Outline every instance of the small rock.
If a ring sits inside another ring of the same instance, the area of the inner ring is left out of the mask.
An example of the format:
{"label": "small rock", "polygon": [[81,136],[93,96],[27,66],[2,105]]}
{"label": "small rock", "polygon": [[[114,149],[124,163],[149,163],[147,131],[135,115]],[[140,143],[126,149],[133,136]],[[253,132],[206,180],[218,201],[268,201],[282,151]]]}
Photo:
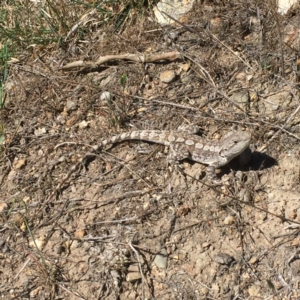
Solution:
{"label": "small rock", "polygon": [[137,281],[137,280],[141,279],[141,274],[138,272],[129,272],[126,277],[126,281],[131,282]]}
{"label": "small rock", "polygon": [[116,270],[111,270],[110,273],[112,277],[116,278],[120,278],[120,275],[118,271]]}
{"label": "small rock", "polygon": [[58,124],[64,124],[66,122],[65,117],[63,114],[61,114],[57,116],[56,120]]}
{"label": "small rock", "polygon": [[112,94],[110,92],[106,91],[105,91],[101,94],[100,99],[102,101],[107,100],[111,100],[112,98]]}
{"label": "small rock", "polygon": [[210,20],[210,30],[214,33],[218,33],[223,26],[222,26],[223,24],[221,23],[223,23],[221,18],[219,17],[215,17]]}
{"label": "small rock", "polygon": [[46,128],[39,128],[35,130],[34,133],[36,136],[40,136],[46,133],[47,132]]}
{"label": "small rock", "polygon": [[129,272],[139,272],[139,266],[136,264],[131,264],[130,266],[129,264],[128,271]]}
{"label": "small rock", "polygon": [[75,115],[73,116],[69,119],[66,121],[66,125],[69,127],[73,126],[76,122],[78,118],[79,117]]}
{"label": "small rock", "polygon": [[110,273],[113,278],[114,285],[117,287],[119,287],[120,283],[120,275],[117,270],[111,270]]}
{"label": "small rock", "polygon": [[12,222],[18,227],[20,227],[22,225],[23,221],[23,217],[21,213],[18,213],[14,215],[13,218]]}
{"label": "small rock", "polygon": [[250,297],[258,297],[262,296],[260,294],[260,287],[258,286],[252,285],[254,286],[251,286],[248,290],[248,292]]}
{"label": "small rock", "polygon": [[26,165],[27,161],[25,158],[24,159],[20,159],[15,162],[14,166],[16,169],[20,169],[22,168]]}
{"label": "small rock", "polygon": [[24,221],[20,226],[20,230],[23,232],[25,232],[27,229],[26,224]]}
{"label": "small rock", "polygon": [[74,236],[77,238],[83,238],[84,237],[86,233],[85,230],[81,229],[78,229],[80,230],[76,230],[74,233]]}
{"label": "small rock", "polygon": [[249,95],[248,91],[244,90],[241,91],[237,92],[234,92],[230,97],[231,100],[238,104],[248,104],[249,100]]}
{"label": "small rock", "polygon": [[40,287],[37,288],[32,290],[30,293],[30,298],[35,298],[41,293],[42,289],[41,285]]}
{"label": "small rock", "polygon": [[69,100],[69,102],[68,100],[64,109],[66,112],[70,112],[76,110],[77,106],[77,104],[73,101]]}
{"label": "small rock", "polygon": [[241,72],[237,74],[236,77],[237,80],[244,80],[246,77],[246,73],[245,72]]}
{"label": "small rock", "polygon": [[220,253],[216,255],[214,259],[215,261],[216,262],[222,265],[227,265],[231,264],[234,260],[234,258],[228,254],[226,253]]}
{"label": "small rock", "polygon": [[[63,162],[66,161],[67,157],[66,159],[66,156],[60,156],[58,159],[59,162]],[[55,162],[54,163],[55,165]]]}
{"label": "small rock", "polygon": [[299,246],[300,244],[300,237],[296,237],[292,242],[292,246]]}
{"label": "small rock", "polygon": [[143,205],[144,212],[145,210],[146,212],[149,208],[151,204],[150,201],[146,201]]}
{"label": "small rock", "polygon": [[202,248],[208,248],[210,245],[210,243],[206,242],[205,241],[202,245]]}
{"label": "small rock", "polygon": [[215,293],[219,293],[220,291],[220,287],[217,283],[213,283],[211,287],[211,290]]}
{"label": "small rock", "polygon": [[[246,76],[247,81],[248,81],[252,80],[254,76],[250,74]],[[252,92],[250,96],[250,98],[252,101],[254,97],[251,95],[255,95],[255,99],[257,95],[254,91],[254,93]]]}
{"label": "small rock", "polygon": [[289,213],[288,217],[293,220],[295,220],[297,217],[297,210],[292,210],[291,213]]}
{"label": "small rock", "polygon": [[89,123],[85,121],[83,121],[79,123],[78,127],[81,129],[88,127]]}
{"label": "small rock", "polygon": [[278,8],[277,11],[281,14],[286,14],[293,5],[297,3],[298,0],[278,0],[277,3]]}
{"label": "small rock", "polygon": [[23,199],[23,202],[27,204],[31,201],[31,198],[29,196],[25,196]]}
{"label": "small rock", "polygon": [[189,70],[190,66],[190,64],[184,63],[186,64],[182,63],[180,64],[178,64],[178,66],[180,69],[181,70],[187,72]]}
{"label": "small rock", "polygon": [[254,264],[259,260],[258,257],[252,257],[249,261],[250,264]]}
{"label": "small rock", "polygon": [[125,291],[125,292],[120,294],[120,300],[135,300],[139,298],[137,295],[137,294],[132,288],[131,290]]}
{"label": "small rock", "polygon": [[154,264],[158,267],[164,269],[168,268],[167,267],[167,253],[166,249],[162,249],[160,254],[156,255],[155,259],[154,260]]}
{"label": "small rock", "polygon": [[182,74],[181,78],[181,82],[186,84],[191,83],[194,78],[194,75],[192,74],[186,75],[188,74]]}
{"label": "small rock", "polygon": [[247,272],[245,273],[241,276],[242,280],[246,280],[246,281],[250,280],[251,277],[249,273]]}
{"label": "small rock", "polygon": [[0,202],[0,212],[2,212],[8,208],[8,205],[6,203],[2,202],[1,204]]}
{"label": "small rock", "polygon": [[262,201],[262,199],[260,195],[255,195],[254,200],[255,203],[258,203]]}
{"label": "small rock", "polygon": [[160,74],[160,80],[165,83],[169,83],[173,81],[175,79],[176,75],[174,71],[172,70],[168,70],[163,72]]}
{"label": "small rock", "polygon": [[202,287],[201,285],[200,289],[200,293],[204,295],[207,295],[209,293],[209,289],[205,287]]}
{"label": "small rock", "polygon": [[234,223],[235,222],[235,218],[232,216],[227,216],[224,220],[224,224],[226,225],[230,225]]}
{"label": "small rock", "polygon": [[34,242],[33,240],[30,240],[29,242],[29,246],[33,248],[37,247],[40,251],[42,249],[45,244],[45,237],[41,237],[39,238],[35,238]]}
{"label": "small rock", "polygon": [[[161,25],[169,25],[175,23],[174,19],[184,23],[185,22],[187,21],[186,14],[187,12],[191,10],[195,1],[196,0],[181,1],[183,0],[162,0],[157,3],[157,6],[154,7],[153,11],[158,23]],[[172,19],[167,16],[166,14],[171,15]],[[165,14],[161,13],[163,12],[167,13]]]}
{"label": "small rock", "polygon": [[[266,108],[266,113],[272,113],[280,108],[283,110],[288,108],[291,102],[292,98],[290,92],[284,90],[269,96],[265,99],[265,103],[264,104]],[[277,113],[277,117],[280,117],[280,113],[279,116]]]}
{"label": "small rock", "polygon": [[82,242],[77,240],[73,240],[73,242],[71,243],[68,241],[65,242],[65,246],[68,250],[70,247],[70,250],[74,250],[81,247],[82,243]]}

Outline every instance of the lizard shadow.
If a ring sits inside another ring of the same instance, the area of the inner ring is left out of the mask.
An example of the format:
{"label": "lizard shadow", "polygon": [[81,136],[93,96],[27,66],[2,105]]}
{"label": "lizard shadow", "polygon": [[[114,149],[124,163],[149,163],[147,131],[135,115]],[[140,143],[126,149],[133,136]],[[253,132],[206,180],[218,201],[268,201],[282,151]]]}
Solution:
{"label": "lizard shadow", "polygon": [[267,154],[254,151],[252,153],[250,161],[245,165],[241,164],[239,161],[239,156],[235,158],[227,165],[221,168],[221,175],[223,175],[227,173],[231,170],[236,171],[240,170],[241,171],[251,171],[249,170],[256,171],[269,169],[272,167],[278,164],[277,160]]}
{"label": "lizard shadow", "polygon": [[260,152],[255,151],[252,153],[251,166],[251,170],[257,171],[260,170],[265,170],[270,168],[273,167],[278,164],[278,161],[272,157],[264,153],[260,153]]}

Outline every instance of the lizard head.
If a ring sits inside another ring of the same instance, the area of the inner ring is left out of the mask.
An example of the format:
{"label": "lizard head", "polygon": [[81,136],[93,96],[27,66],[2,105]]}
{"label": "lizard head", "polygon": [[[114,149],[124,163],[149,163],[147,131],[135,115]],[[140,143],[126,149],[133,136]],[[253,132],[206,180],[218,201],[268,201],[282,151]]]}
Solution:
{"label": "lizard head", "polygon": [[220,155],[228,160],[228,162],[243,152],[249,146],[251,139],[251,134],[247,132],[241,131],[232,131],[225,135],[221,142]]}

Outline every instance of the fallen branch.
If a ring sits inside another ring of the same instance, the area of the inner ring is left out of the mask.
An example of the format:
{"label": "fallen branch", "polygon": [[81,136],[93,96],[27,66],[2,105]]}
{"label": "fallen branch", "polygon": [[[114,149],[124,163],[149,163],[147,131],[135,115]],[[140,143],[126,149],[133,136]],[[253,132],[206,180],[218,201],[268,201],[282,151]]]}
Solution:
{"label": "fallen branch", "polygon": [[157,54],[130,54],[130,53],[118,55],[109,55],[100,57],[96,62],[92,61],[81,61],[83,60],[72,62],[67,64],[60,69],[65,70],[76,68],[78,67],[91,68],[95,68],[100,66],[101,65],[110,61],[121,60],[127,60],[136,62],[147,63],[158,61],[168,60],[171,61],[175,60],[181,56],[179,52],[175,51],[170,52]]}

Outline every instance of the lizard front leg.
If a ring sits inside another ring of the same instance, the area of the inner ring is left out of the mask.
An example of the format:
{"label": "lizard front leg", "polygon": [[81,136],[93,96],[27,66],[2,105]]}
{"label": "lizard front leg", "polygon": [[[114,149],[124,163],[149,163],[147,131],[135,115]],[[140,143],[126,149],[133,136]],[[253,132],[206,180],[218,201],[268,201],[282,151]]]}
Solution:
{"label": "lizard front leg", "polygon": [[[170,145],[169,153],[167,158],[170,164],[178,164],[178,162],[188,158],[191,158],[191,154],[188,145],[181,143],[176,143]],[[218,167],[214,162],[206,167],[206,170],[207,178],[216,184],[219,184],[220,182],[216,175],[216,168]]]}
{"label": "lizard front leg", "polygon": [[221,181],[217,178],[216,173],[216,166],[213,164],[206,166],[206,172],[208,179],[215,183],[219,183]]}

